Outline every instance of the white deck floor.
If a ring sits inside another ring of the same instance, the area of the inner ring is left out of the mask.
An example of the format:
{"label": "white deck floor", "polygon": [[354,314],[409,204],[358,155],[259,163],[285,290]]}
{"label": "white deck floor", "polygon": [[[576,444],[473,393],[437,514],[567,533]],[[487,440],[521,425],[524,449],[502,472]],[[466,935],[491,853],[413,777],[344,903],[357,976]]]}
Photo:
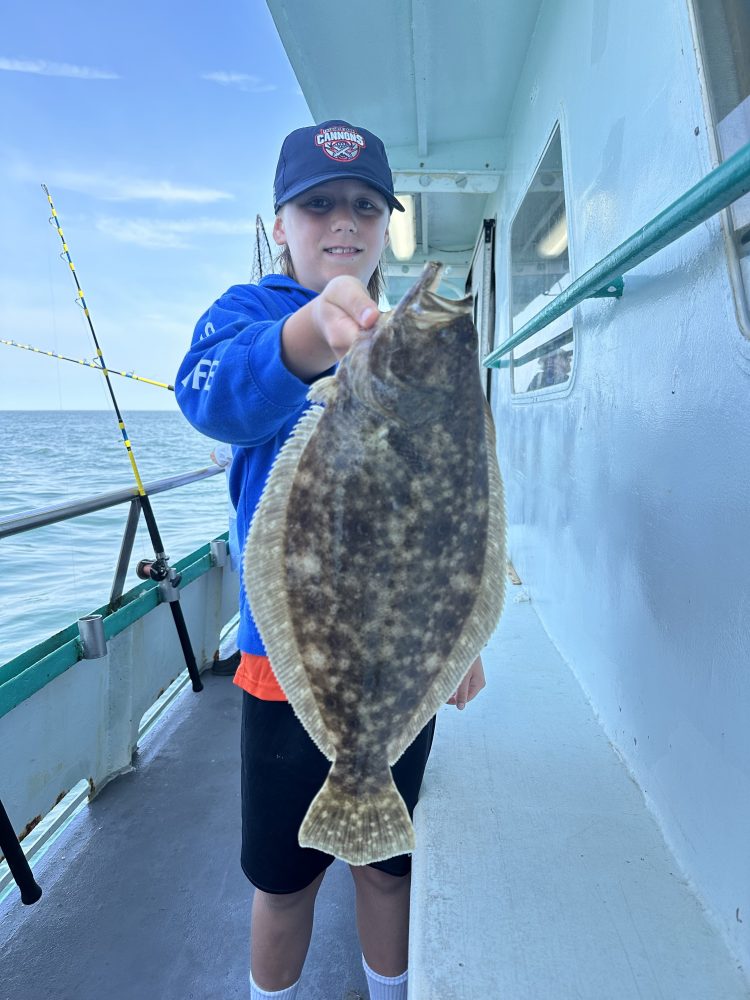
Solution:
{"label": "white deck floor", "polygon": [[547,637],[531,603],[517,601],[522,588],[510,587],[504,616],[485,656],[489,686],[463,713],[447,707],[440,711],[435,742],[416,816],[419,850],[415,853],[409,1000],[720,1000],[748,1000],[750,987],[685,881],[638,789],[600,728],[573,675]]}
{"label": "white deck floor", "polygon": [[[686,885],[634,783],[602,733],[573,676],[550,643],[530,603],[516,603],[520,588],[511,587],[501,625],[486,654],[488,688],[463,712],[442,708],[417,818],[419,850],[415,852],[409,1000],[749,1000],[750,988]],[[229,679],[204,675],[206,690],[198,697],[189,692],[144,742],[132,772],[109,784],[40,862],[37,875],[45,896],[30,909],[11,897],[0,904],[0,1000],[226,1000],[247,997],[247,929],[251,889],[239,870],[239,693]],[[325,880],[316,916],[315,940],[303,974],[302,1000],[353,1000],[366,995],[353,921],[351,879],[339,863]]]}
{"label": "white deck floor", "polygon": [[[24,908],[15,891],[0,904],[0,1000],[248,1000],[248,931],[252,888],[240,869],[240,801],[239,748],[241,693],[228,677],[215,677],[210,671],[203,674],[204,690],[197,696],[188,687],[141,744],[131,772],[113,780],[71,823],[34,868],[44,894],[37,904]],[[367,994],[354,922],[352,881],[345,865],[336,861],[325,878],[318,899],[313,940],[303,974],[301,1000],[362,1000]]]}

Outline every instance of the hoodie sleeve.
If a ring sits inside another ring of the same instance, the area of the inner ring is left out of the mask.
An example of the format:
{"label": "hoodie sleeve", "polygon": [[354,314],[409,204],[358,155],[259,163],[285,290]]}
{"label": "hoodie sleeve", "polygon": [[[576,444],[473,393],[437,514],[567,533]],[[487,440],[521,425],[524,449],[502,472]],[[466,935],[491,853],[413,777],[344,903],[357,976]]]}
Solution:
{"label": "hoodie sleeve", "polygon": [[247,448],[271,439],[289,418],[304,405],[309,386],[286,369],[281,357],[281,332],[284,322],[300,306],[293,301],[260,294],[257,286],[235,286],[214,303],[197,323],[190,348],[181,365],[175,380],[175,395],[180,408],[190,423],[204,435]]}

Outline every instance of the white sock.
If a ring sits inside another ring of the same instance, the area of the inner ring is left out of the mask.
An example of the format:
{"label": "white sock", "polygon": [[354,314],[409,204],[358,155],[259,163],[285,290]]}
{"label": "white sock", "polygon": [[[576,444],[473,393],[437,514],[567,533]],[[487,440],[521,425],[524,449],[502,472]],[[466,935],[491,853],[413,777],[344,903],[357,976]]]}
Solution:
{"label": "white sock", "polygon": [[363,955],[362,961],[368,985],[371,1000],[407,1000],[407,986],[408,970],[396,977],[386,977],[375,972],[369,967]]}
{"label": "white sock", "polygon": [[264,998],[271,998],[271,1000],[294,1000],[297,996],[300,980],[289,987],[278,991],[266,991],[257,986],[254,981],[251,973],[249,978],[250,986],[250,996],[251,1000],[264,1000]]}

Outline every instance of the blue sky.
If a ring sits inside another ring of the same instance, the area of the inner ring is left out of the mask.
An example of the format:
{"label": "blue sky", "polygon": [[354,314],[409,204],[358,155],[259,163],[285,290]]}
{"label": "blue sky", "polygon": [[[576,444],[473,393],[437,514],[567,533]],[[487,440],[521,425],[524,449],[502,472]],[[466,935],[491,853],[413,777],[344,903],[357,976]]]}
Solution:
{"label": "blue sky", "polygon": [[[41,182],[50,189],[108,366],[171,382],[199,316],[231,283],[248,280],[255,214],[272,221],[271,185],[280,143],[290,130],[312,120],[263,0],[215,0],[208,4],[144,0],[119,5],[79,0],[72,6],[40,0],[32,4],[13,4],[4,12],[0,49],[0,221],[3,250],[0,272],[0,337],[90,360],[94,351],[55,229],[47,224],[49,213]],[[105,409],[109,405],[101,376],[91,370],[0,344],[0,409]],[[172,392],[116,377],[113,382],[122,409],[175,409]]]}

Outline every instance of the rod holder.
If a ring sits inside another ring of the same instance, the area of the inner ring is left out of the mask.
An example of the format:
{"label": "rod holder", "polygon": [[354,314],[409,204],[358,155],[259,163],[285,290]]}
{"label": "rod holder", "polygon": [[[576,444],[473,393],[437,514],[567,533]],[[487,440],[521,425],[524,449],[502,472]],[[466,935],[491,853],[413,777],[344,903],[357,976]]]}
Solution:
{"label": "rod holder", "polygon": [[[172,603],[180,600],[180,592],[178,587],[171,578],[167,578],[167,579],[160,581],[158,585],[163,602],[168,603]],[[177,582],[179,582],[179,577],[177,577]]]}
{"label": "rod holder", "polygon": [[226,565],[227,557],[227,544],[225,540],[221,539],[215,539],[210,542],[210,553],[213,565],[216,567],[222,567]]}
{"label": "rod holder", "polygon": [[107,645],[103,625],[103,617],[99,613],[80,617],[78,621],[79,634],[82,642],[84,659],[96,659],[107,655]]}

